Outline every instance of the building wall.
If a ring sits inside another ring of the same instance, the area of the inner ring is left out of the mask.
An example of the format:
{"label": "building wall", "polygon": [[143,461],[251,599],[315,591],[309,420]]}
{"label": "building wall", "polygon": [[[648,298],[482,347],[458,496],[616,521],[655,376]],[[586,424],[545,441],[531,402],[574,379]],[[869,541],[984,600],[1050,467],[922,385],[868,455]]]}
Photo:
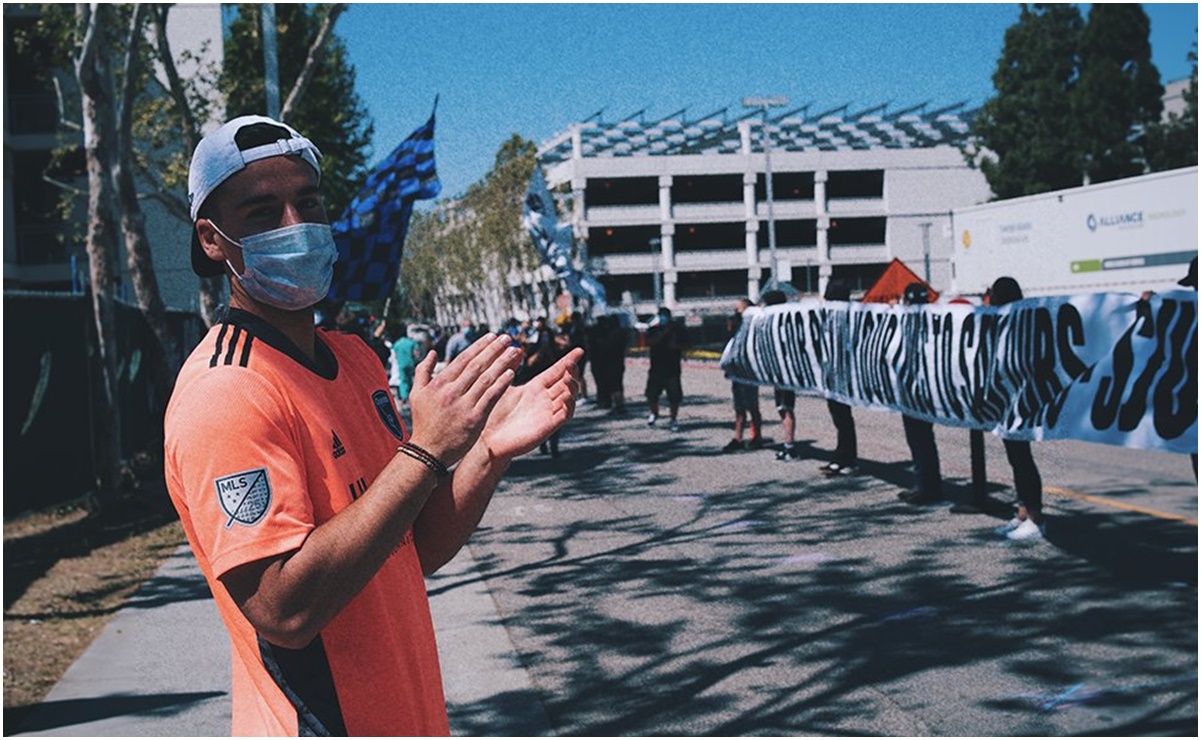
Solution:
{"label": "building wall", "polygon": [[[570,186],[574,228],[588,249],[590,268],[605,282],[618,275],[639,288],[627,296],[638,313],[651,313],[655,304],[652,277],[657,268],[662,280],[662,300],[676,310],[699,313],[728,310],[730,303],[742,294],[757,300],[770,272],[770,249],[767,245],[768,203],[754,185],[767,171],[764,154],[744,148],[740,153],[623,157],[579,157],[566,160],[548,169],[549,184]],[[951,208],[988,201],[991,193],[981,172],[966,167],[962,154],[952,146],[924,148],[802,152],[771,151],[773,182],[792,173],[812,173],[814,197],[789,200],[774,197],[772,210],[777,229],[777,262],[785,279],[791,266],[791,284],[802,292],[820,293],[831,276],[868,280],[896,256],[924,276],[928,243],[930,282],[941,291],[950,286]],[[590,206],[585,195],[590,185],[605,178],[656,177],[660,191],[658,204]],[[742,198],[718,202],[682,203],[674,188],[687,177],[698,175],[735,175],[742,181]],[[830,197],[830,180],[858,171],[883,172],[881,192],[860,197]],[[725,240],[703,250],[678,249],[687,229],[716,224]],[[627,243],[621,253],[596,254],[595,246],[621,230],[649,237],[644,250]],[[788,246],[780,235],[783,224],[815,221],[815,240],[803,246]],[[868,224],[869,240],[840,245],[837,233],[849,223]],[[707,281],[703,273],[711,273],[712,295],[696,296],[696,284]],[[611,305],[622,300],[610,290]],[[660,239],[657,253],[648,240]],[[738,236],[729,224],[742,225]],[[882,234],[873,232],[882,221]]]}
{"label": "building wall", "polygon": [[1182,116],[1186,109],[1186,103],[1184,96],[1191,82],[1191,77],[1178,80],[1170,81],[1164,84],[1165,92],[1163,99],[1164,106],[1161,120],[1167,122],[1171,115]]}

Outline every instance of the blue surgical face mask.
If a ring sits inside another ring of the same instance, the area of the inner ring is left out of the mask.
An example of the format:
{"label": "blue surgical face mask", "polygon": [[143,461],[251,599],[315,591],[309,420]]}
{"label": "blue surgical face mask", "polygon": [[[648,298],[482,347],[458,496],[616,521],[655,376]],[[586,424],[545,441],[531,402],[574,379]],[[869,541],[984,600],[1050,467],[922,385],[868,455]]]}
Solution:
{"label": "blue surgical face mask", "polygon": [[285,310],[295,311],[313,306],[327,295],[332,279],[333,266],[338,256],[330,225],[317,223],[300,223],[244,237],[240,242],[230,238],[214,224],[214,228],[229,241],[243,250],[244,271],[240,274],[234,272],[249,296],[260,302]]}

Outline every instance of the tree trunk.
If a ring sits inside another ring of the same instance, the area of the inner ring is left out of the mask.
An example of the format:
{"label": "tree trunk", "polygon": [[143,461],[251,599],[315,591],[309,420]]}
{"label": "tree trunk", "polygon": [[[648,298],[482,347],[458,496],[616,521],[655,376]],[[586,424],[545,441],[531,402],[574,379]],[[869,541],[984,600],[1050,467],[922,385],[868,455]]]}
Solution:
{"label": "tree trunk", "polygon": [[178,342],[168,323],[154,268],[150,244],[146,234],[144,215],[140,207],[134,173],[132,126],[132,111],[140,85],[140,47],[148,7],[143,4],[135,5],[127,40],[121,93],[118,132],[119,148],[116,167],[113,172],[131,280],[139,307],[156,340],[150,351],[150,367],[154,377],[153,388],[159,392],[153,403],[156,413],[163,413],[181,362],[178,350]]}
{"label": "tree trunk", "polygon": [[114,285],[116,281],[116,232],[111,174],[115,165],[116,141],[111,53],[103,30],[112,7],[98,3],[92,11],[85,4],[78,4],[76,33],[82,44],[76,60],[76,74],[81,90],[85,153],[88,184],[88,216],[87,251],[89,258],[92,302],[97,333],[100,373],[96,437],[100,442],[96,451],[98,498],[102,506],[117,499],[121,491],[122,448],[116,353]]}

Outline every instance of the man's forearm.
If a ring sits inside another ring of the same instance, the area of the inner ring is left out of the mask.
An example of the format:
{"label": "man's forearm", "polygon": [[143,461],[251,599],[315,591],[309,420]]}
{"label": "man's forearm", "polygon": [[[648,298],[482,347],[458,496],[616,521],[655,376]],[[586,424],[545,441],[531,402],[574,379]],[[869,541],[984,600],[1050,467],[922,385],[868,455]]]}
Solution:
{"label": "man's forearm", "polygon": [[435,572],[452,559],[478,525],[500,480],[508,468],[511,460],[494,458],[481,438],[471,449],[456,468],[452,476],[438,485],[426,503],[414,526],[414,538],[424,572],[429,575]]}
{"label": "man's forearm", "polygon": [[326,522],[315,528],[298,551],[234,568],[220,579],[255,629],[273,644],[293,648],[304,647],[365,586],[399,544],[434,491],[434,476],[425,465],[399,454],[381,473],[366,494]]}

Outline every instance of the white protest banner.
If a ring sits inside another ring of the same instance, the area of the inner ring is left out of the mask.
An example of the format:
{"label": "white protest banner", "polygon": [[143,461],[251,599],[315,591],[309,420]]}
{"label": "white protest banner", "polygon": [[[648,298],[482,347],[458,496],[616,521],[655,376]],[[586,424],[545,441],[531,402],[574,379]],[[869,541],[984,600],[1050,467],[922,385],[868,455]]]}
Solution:
{"label": "white protest banner", "polygon": [[1183,453],[1197,451],[1197,296],[1192,291],[1176,291],[1141,300],[1136,295],[1115,293],[1026,299],[998,308],[951,304],[910,307],[808,300],[746,311],[741,329],[726,347],[720,364],[728,376],[740,382],[783,387],[863,407],[897,411],[936,423],[991,431],[1011,440],[1070,439]]}

